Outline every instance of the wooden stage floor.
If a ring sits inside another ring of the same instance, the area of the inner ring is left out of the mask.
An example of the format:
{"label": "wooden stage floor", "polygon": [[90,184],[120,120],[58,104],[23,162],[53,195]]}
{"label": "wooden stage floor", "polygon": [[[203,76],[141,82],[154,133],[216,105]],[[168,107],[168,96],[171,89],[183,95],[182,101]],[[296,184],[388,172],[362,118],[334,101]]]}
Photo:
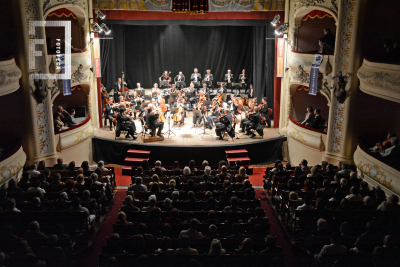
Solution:
{"label": "wooden stage floor", "polygon": [[[254,138],[247,136],[242,133],[238,133],[240,129],[240,116],[238,116],[238,123],[236,126],[236,131],[238,134],[239,139],[234,138],[233,141],[229,136],[225,135],[224,140],[216,140],[215,126],[213,130],[206,129],[206,133],[210,134],[212,135],[200,135],[203,131],[203,123],[200,124],[200,128],[191,128],[193,124],[192,121],[192,112],[187,112],[187,118],[185,118],[185,125],[180,129],[172,129],[173,121],[171,117],[171,131],[176,135],[171,134],[170,136],[164,134],[164,141],[158,141],[149,143],[149,144],[164,145],[172,146],[170,145],[192,146],[213,145],[229,145],[250,143],[252,142],[279,137],[278,128],[265,128],[263,138],[257,134]],[[113,140],[115,139],[115,131],[110,131],[109,126],[101,129],[96,135],[96,136]],[[144,143],[139,135],[137,140],[131,140],[133,138],[125,139],[125,135],[121,133],[121,136],[115,140],[121,141],[139,143]],[[139,119],[135,120],[136,130],[137,133],[141,132],[142,128]],[[164,124],[163,133],[168,132],[168,120],[166,120]],[[273,127],[273,120],[272,125]]]}

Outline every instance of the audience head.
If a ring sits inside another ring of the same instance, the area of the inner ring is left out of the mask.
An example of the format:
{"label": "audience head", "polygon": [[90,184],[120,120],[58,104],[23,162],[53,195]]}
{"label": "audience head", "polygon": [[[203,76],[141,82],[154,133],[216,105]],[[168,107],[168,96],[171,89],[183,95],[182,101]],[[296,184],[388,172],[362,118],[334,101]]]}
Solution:
{"label": "audience head", "polygon": [[298,200],[298,196],[297,192],[292,191],[292,192],[289,193],[289,199],[292,200]]}
{"label": "audience head", "polygon": [[389,202],[397,205],[399,201],[399,199],[397,195],[392,194],[392,195],[389,196],[388,201]]}
{"label": "audience head", "polygon": [[190,220],[189,224],[189,228],[192,230],[196,230],[199,223],[200,222],[196,219],[194,218]]}
{"label": "audience head", "polygon": [[214,255],[221,255],[222,251],[222,246],[220,240],[216,239],[213,239],[211,243],[211,245],[210,249],[209,254]]}
{"label": "audience head", "polygon": [[40,226],[38,222],[37,221],[34,221],[30,222],[29,226],[29,230],[32,231],[38,231],[40,230]]}
{"label": "audience head", "polygon": [[346,186],[348,182],[346,178],[341,178],[340,181],[340,185],[342,186]]}
{"label": "audience head", "polygon": [[190,160],[189,163],[189,167],[192,172],[195,168],[195,161],[194,160]]}
{"label": "audience head", "polygon": [[308,113],[309,113],[313,114],[314,112],[314,110],[312,106],[308,106],[307,109]]}
{"label": "audience head", "polygon": [[251,254],[252,246],[252,240],[249,238],[245,238],[242,242],[241,246],[239,247],[239,251],[244,254]]}
{"label": "audience head", "polygon": [[202,163],[202,167],[204,168],[209,165],[208,161],[206,160],[205,159]]}
{"label": "audience head", "polygon": [[237,197],[231,197],[230,200],[231,205],[234,207],[236,207],[238,205],[238,201],[239,202]]}
{"label": "audience head", "polygon": [[320,218],[317,222],[317,226],[318,230],[326,230],[327,228],[327,223],[325,219]]}
{"label": "audience head", "polygon": [[142,183],[142,178],[141,177],[137,177],[135,180],[136,185],[141,185]]}
{"label": "audience head", "polygon": [[172,207],[171,203],[171,199],[167,198],[165,198],[163,202],[164,207],[169,209],[170,208]]}
{"label": "audience head", "polygon": [[301,163],[302,166],[308,166],[308,161],[305,159],[303,159]]}
{"label": "audience head", "polygon": [[189,167],[187,165],[185,168],[184,166],[183,175],[190,175],[191,173],[191,171]]}
{"label": "audience head", "polygon": [[44,170],[45,168],[45,161],[41,160],[43,161],[39,161],[38,165],[37,170]]}
{"label": "audience head", "polygon": [[265,217],[265,213],[263,209],[261,207],[257,207],[255,210],[255,213],[256,217],[261,218]]}

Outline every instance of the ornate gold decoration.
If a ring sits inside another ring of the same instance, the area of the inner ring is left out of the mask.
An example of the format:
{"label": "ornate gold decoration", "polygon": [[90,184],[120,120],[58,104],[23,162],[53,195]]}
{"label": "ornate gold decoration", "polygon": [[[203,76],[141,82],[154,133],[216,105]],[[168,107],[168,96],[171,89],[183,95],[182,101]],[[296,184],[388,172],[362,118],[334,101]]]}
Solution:
{"label": "ornate gold decoration", "polygon": [[291,136],[292,140],[293,139],[301,143],[306,143],[306,142],[303,135],[301,134],[299,130],[295,131],[293,131],[288,134]]}
{"label": "ornate gold decoration", "polygon": [[78,134],[76,141],[75,139],[74,143],[78,143],[77,144],[82,142],[89,138],[92,134],[92,131],[88,130],[89,131],[81,131],[79,135]]}
{"label": "ornate gold decoration", "polygon": [[357,168],[363,173],[365,174],[372,179],[376,181],[380,184],[391,190],[394,186],[392,184],[392,179],[389,181],[387,180],[385,172],[381,170],[379,166],[375,164],[368,163],[364,164],[363,165],[361,160],[357,165],[356,163]]}
{"label": "ornate gold decoration", "polygon": [[24,167],[20,165],[22,164],[20,163],[17,164],[19,165],[6,165],[1,167],[0,170],[0,184],[1,184],[5,182],[9,179],[13,177],[18,174],[18,172]]}
{"label": "ornate gold decoration", "polygon": [[390,74],[389,73],[379,72],[375,72],[367,73],[359,72],[358,74],[359,78],[364,79],[366,79],[366,82],[372,85],[379,87],[390,89],[394,89],[394,87],[398,87],[400,86],[400,82],[396,81],[396,77],[392,78]]}
{"label": "ornate gold decoration", "polygon": [[304,71],[304,69],[300,64],[298,67],[298,70],[293,78],[301,82],[302,83],[309,83],[310,81],[310,74]]}

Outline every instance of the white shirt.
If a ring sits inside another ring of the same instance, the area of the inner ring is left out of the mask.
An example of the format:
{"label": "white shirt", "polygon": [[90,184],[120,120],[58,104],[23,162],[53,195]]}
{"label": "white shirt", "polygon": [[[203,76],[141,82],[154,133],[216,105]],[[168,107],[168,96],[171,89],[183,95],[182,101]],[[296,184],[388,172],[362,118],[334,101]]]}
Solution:
{"label": "white shirt", "polygon": [[41,174],[39,171],[35,170],[29,170],[28,172],[31,177],[39,177],[37,176]]}

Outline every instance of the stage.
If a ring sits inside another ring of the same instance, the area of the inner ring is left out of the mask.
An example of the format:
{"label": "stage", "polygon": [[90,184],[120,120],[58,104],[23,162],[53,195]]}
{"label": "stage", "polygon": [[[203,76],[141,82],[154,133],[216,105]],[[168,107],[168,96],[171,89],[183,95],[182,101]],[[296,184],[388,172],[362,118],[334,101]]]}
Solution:
{"label": "stage", "polygon": [[[254,139],[239,132],[240,115],[236,129],[238,139],[232,139],[226,135],[224,140],[216,140],[215,130],[206,129],[206,133],[211,135],[201,135],[204,130],[202,122],[200,128],[192,128],[192,112],[187,112],[187,118],[185,118],[185,125],[179,129],[172,129],[173,122],[171,118],[171,129],[176,135],[164,135],[164,141],[159,141],[148,143],[144,143],[139,135],[137,140],[126,139],[123,134],[118,138],[115,139],[115,131],[110,131],[109,127],[102,128],[93,139],[94,161],[103,160],[107,164],[116,164],[123,165],[127,150],[132,149],[151,151],[150,158],[150,164],[153,165],[155,160],[162,160],[163,165],[172,165],[175,160],[179,161],[184,165],[192,159],[196,160],[196,165],[201,165],[202,160],[208,160],[211,165],[217,165],[219,161],[226,158],[225,150],[247,149],[252,164],[268,164],[278,159],[282,159],[282,146],[283,138],[278,132],[278,128],[265,128],[263,137],[257,135]],[[141,132],[142,128],[139,119],[135,120],[136,132]],[[168,132],[168,120],[166,120],[164,126],[163,133]]]}

